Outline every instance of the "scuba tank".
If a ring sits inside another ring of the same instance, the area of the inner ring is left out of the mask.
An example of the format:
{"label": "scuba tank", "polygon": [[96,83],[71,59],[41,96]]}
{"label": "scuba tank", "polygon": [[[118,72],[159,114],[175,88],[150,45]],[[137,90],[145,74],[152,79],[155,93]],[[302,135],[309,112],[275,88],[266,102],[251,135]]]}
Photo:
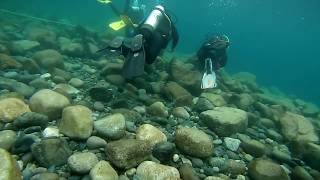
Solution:
{"label": "scuba tank", "polygon": [[143,24],[142,24],[140,29],[144,35],[146,39],[150,38],[150,35],[151,37],[153,33],[158,32],[166,39],[170,37],[172,28],[172,24],[170,19],[167,14],[166,14],[163,6],[159,5],[158,4],[152,11]]}

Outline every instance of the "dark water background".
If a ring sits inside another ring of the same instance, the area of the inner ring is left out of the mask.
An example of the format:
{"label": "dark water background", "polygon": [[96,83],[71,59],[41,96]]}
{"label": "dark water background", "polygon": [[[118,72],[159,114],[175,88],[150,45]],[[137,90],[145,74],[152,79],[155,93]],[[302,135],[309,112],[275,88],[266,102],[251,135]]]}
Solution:
{"label": "dark water background", "polygon": [[[320,0],[314,0],[202,0],[166,0],[165,4],[174,14],[178,20],[177,25],[181,38],[177,51],[182,53],[191,54],[195,52],[202,42],[208,35],[216,33],[223,33],[228,35],[232,42],[227,70],[231,72],[246,71],[254,73],[257,77],[258,83],[268,87],[273,86],[280,89],[290,96],[295,96],[315,103],[320,104],[320,10]],[[94,0],[30,0],[26,1],[20,0],[0,0],[0,9],[5,9],[54,20],[64,19],[73,24],[82,24],[91,28],[101,31],[105,30],[106,23],[118,19],[108,6],[101,5]],[[145,2],[150,9],[155,3],[150,0],[145,0]],[[114,0],[116,5],[121,7],[123,1],[119,0]]]}

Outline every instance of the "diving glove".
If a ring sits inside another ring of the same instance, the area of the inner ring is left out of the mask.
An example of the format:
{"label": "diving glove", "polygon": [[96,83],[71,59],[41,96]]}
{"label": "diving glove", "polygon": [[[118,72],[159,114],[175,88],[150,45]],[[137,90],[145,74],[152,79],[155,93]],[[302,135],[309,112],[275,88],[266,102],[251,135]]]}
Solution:
{"label": "diving glove", "polygon": [[212,64],[212,60],[210,58],[206,58],[208,59],[205,59],[205,71],[202,78],[201,89],[205,89],[214,88],[217,86],[216,81],[216,75],[214,71],[213,72]]}

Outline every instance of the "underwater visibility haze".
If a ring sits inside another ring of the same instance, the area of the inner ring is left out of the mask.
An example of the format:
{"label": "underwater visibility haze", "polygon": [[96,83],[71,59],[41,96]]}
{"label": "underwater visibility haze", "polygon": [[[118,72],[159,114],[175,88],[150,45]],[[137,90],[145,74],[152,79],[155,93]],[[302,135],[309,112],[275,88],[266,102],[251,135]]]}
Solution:
{"label": "underwater visibility haze", "polygon": [[299,180],[320,179],[320,44],[320,0],[198,0],[53,0],[0,0],[0,180],[73,179],[92,179],[177,180],[202,179]]}

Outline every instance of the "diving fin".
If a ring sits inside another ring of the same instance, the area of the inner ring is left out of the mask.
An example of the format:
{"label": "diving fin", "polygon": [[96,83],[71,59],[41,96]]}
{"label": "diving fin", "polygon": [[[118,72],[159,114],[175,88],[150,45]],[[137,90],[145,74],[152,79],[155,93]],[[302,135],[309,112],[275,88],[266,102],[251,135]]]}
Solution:
{"label": "diving fin", "polygon": [[115,31],[117,31],[125,27],[126,25],[126,23],[122,20],[114,22],[113,22],[108,25],[109,27]]}
{"label": "diving fin", "polygon": [[128,26],[134,28],[138,27],[137,26],[137,25],[133,23],[130,17],[126,15],[120,15],[121,20]]}
{"label": "diving fin", "polygon": [[201,89],[205,89],[214,88],[217,86],[216,81],[216,75],[214,71],[212,69],[212,60],[209,58],[208,57],[205,61],[205,72],[202,78]]}
{"label": "diving fin", "polygon": [[134,77],[140,76],[143,75],[144,71],[145,59],[145,52],[143,44],[143,36],[140,34],[138,34],[129,41],[126,43],[123,44],[129,49],[128,55],[126,57],[123,67],[122,71],[123,77],[127,79],[131,79]]}
{"label": "diving fin", "polygon": [[108,43],[108,46],[104,48],[97,51],[97,53],[107,50],[111,52],[111,53],[118,52],[122,52],[122,45],[124,41],[124,38],[120,36],[118,36],[116,37]]}

